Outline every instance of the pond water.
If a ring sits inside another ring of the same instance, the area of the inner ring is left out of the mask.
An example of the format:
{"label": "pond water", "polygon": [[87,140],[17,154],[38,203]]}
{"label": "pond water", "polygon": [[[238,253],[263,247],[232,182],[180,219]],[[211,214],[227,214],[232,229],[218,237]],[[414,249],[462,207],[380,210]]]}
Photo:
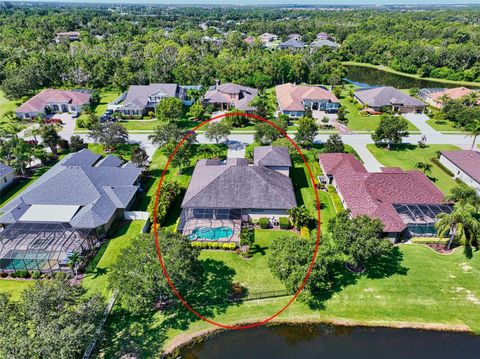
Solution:
{"label": "pond water", "polygon": [[396,88],[404,89],[417,87],[420,88],[433,88],[437,87],[444,88],[449,88],[458,87],[459,85],[450,84],[412,78],[391,73],[372,68],[357,66],[346,66],[347,72],[345,79],[348,82],[360,87],[383,86],[392,86]]}
{"label": "pond water", "polygon": [[185,359],[250,358],[270,358],[281,359],[286,358],[319,359],[323,358],[332,359],[385,359],[402,359],[409,358],[438,359],[449,358],[476,359],[480,358],[480,336],[475,336],[464,333],[457,333],[403,329],[376,328],[311,325],[283,325],[279,326],[263,327],[248,330],[230,331],[225,331],[187,349],[181,353],[181,358]]}

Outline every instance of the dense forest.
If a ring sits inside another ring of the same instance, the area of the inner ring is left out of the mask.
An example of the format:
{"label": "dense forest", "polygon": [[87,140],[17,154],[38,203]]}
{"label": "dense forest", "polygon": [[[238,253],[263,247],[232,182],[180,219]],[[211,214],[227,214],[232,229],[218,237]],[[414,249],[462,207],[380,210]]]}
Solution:
{"label": "dense forest", "polygon": [[[1,88],[10,100],[28,96],[45,87],[127,88],[131,84],[142,84],[152,82],[171,82],[210,85],[216,80],[237,82],[261,88],[288,81],[338,84],[344,75],[345,70],[340,61],[355,61],[387,65],[400,71],[426,76],[457,80],[480,81],[480,8],[445,10],[403,11],[367,9],[351,11],[328,11],[270,8],[186,7],[125,7],[121,10],[99,6],[91,7],[58,7],[51,6],[25,7],[9,4],[0,5],[0,74]],[[342,45],[338,50],[325,49],[296,51],[268,50],[257,44],[249,45],[242,40],[246,36],[256,36],[266,32],[275,33],[285,40],[290,33],[300,33],[307,44],[321,31],[331,34]],[[55,34],[61,31],[80,31],[81,41],[54,41]]]}

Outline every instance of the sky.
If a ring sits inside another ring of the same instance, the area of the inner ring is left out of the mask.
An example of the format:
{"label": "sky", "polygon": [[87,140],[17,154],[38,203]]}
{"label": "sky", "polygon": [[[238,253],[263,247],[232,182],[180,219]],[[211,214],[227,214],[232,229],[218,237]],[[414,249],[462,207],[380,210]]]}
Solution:
{"label": "sky", "polygon": [[[175,0],[38,0],[38,2],[64,2],[87,3],[114,3],[112,4],[128,3],[147,4],[145,3],[166,4],[199,4],[246,5],[270,5],[279,4],[302,5],[405,5],[426,4],[430,5],[461,4],[480,4],[480,0],[260,0]],[[17,1],[35,2],[35,0],[12,0]]]}

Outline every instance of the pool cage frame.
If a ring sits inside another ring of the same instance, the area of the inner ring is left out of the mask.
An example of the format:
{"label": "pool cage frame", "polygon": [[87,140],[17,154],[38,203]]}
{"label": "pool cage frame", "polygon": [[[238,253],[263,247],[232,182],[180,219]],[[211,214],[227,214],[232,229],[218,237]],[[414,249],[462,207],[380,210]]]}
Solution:
{"label": "pool cage frame", "polygon": [[[242,224],[242,209],[222,208],[184,208],[181,213],[177,228],[177,232],[187,236],[191,235],[194,229],[201,227],[223,227],[223,226],[232,228],[233,234],[230,238],[218,240],[224,242],[238,242]],[[203,239],[197,239],[201,241]]]}
{"label": "pool cage frame", "polygon": [[436,237],[437,233],[434,226],[437,221],[438,214],[443,213],[451,213],[453,210],[453,206],[448,204],[435,205],[417,204],[394,204],[393,206],[395,210],[407,227],[408,235],[412,237]]}
{"label": "pool cage frame", "polygon": [[84,257],[99,241],[99,240],[94,230],[88,229],[76,229],[65,223],[42,223],[18,222],[8,225],[0,234],[0,271],[6,273],[20,270],[37,271],[43,273],[51,273],[61,271],[69,271],[68,262],[70,256],[75,252]]}

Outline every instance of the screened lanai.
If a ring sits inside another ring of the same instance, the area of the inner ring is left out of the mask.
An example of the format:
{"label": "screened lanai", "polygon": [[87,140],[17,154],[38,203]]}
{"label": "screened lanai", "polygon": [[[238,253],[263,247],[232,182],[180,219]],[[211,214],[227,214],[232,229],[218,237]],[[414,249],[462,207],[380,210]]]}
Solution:
{"label": "screened lanai", "polygon": [[438,235],[434,226],[437,220],[437,216],[441,213],[449,213],[453,211],[453,206],[445,204],[446,205],[423,205],[401,204],[393,204],[394,208],[407,227],[407,229],[411,237],[434,237]]}
{"label": "screened lanai", "polygon": [[41,223],[17,222],[6,227],[0,234],[0,269],[4,272],[9,272],[19,270],[27,270],[45,272],[52,272],[64,270],[68,270],[68,262],[69,258],[73,253],[84,254],[94,246],[98,240],[94,231],[83,229],[74,229],[69,224],[53,223]]}

